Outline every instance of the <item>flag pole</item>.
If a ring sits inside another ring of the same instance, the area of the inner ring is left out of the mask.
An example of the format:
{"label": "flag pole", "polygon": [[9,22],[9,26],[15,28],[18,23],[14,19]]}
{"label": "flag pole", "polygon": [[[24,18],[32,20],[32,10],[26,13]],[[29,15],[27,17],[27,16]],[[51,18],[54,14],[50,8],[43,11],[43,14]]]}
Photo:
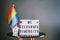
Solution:
{"label": "flag pole", "polygon": [[15,6],[14,3],[13,6]]}

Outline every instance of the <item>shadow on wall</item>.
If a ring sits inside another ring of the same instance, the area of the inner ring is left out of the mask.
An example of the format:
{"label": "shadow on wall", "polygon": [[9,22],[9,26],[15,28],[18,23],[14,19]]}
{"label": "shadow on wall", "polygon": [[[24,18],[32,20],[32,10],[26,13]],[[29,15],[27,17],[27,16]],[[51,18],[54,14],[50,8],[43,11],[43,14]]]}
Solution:
{"label": "shadow on wall", "polygon": [[55,25],[57,26],[54,26],[53,31],[54,32],[53,35],[53,40],[60,40],[60,26],[59,25]]}

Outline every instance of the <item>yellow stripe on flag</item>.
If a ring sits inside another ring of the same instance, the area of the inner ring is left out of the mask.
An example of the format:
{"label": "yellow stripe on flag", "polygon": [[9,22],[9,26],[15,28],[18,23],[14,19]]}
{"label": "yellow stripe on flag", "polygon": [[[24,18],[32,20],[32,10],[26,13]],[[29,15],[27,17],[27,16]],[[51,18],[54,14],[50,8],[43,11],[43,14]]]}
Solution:
{"label": "yellow stripe on flag", "polygon": [[8,25],[9,23],[10,25],[11,20],[12,20],[16,13],[16,11],[14,7],[14,5],[11,9],[11,11],[9,15]]}

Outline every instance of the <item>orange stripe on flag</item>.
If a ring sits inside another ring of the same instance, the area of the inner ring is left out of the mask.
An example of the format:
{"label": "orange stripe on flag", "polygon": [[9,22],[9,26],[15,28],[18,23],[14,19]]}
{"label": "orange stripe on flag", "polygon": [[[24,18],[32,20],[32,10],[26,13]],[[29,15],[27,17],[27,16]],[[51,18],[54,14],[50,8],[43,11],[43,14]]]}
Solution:
{"label": "orange stripe on flag", "polygon": [[9,16],[8,20],[9,18],[8,23],[9,24],[10,23],[12,19],[15,15],[16,14],[16,10],[15,10],[14,6],[13,6],[10,11]]}

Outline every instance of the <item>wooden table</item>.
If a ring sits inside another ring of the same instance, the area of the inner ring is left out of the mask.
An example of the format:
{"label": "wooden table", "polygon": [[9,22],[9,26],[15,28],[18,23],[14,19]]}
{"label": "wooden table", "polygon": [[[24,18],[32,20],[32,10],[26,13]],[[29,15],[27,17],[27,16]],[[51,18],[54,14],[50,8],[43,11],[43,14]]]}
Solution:
{"label": "wooden table", "polygon": [[[30,38],[30,40],[36,40],[34,38]],[[23,40],[23,38],[19,38],[19,40]]]}

